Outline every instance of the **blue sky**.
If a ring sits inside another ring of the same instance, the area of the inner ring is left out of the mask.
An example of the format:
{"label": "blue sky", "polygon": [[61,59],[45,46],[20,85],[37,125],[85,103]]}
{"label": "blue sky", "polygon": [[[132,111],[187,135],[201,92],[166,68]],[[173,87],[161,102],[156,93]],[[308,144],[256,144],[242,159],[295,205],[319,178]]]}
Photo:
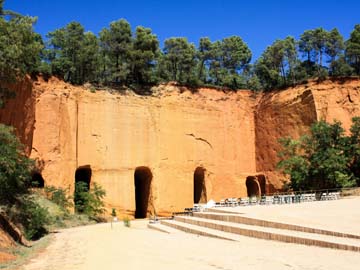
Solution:
{"label": "blue sky", "polygon": [[253,53],[253,60],[257,58],[267,46],[277,39],[282,39],[289,35],[298,38],[303,31],[321,26],[328,30],[337,27],[347,40],[355,24],[360,24],[360,0],[293,0],[271,1],[251,0],[247,1],[235,0],[183,0],[179,1],[149,0],[115,1],[105,0],[5,0],[5,9],[13,10],[25,15],[38,16],[38,21],[35,27],[36,31],[44,35],[48,32],[64,26],[71,21],[79,21],[87,31],[91,31],[96,34],[103,28],[108,26],[110,22],[124,17],[131,25],[133,29],[139,25],[151,28],[161,42],[170,37],[182,36],[187,38],[196,45],[200,37],[208,36],[213,41],[233,35],[239,35],[249,46]]}

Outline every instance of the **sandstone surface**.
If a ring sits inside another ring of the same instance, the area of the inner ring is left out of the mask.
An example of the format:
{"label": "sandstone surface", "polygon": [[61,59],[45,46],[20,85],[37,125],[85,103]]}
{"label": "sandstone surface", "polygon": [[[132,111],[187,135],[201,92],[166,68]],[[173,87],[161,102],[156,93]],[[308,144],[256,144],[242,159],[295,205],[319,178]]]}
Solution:
{"label": "sandstone surface", "polygon": [[[312,81],[305,85],[301,85],[281,91],[263,94],[260,98],[255,111],[256,141],[256,170],[274,174],[278,160],[277,154],[280,149],[278,139],[282,137],[290,136],[294,138],[298,138],[309,131],[310,124],[320,120],[324,120],[331,123],[336,120],[342,122],[344,128],[348,132],[351,125],[351,119],[356,116],[360,116],[360,81],[357,79],[348,79],[344,81],[336,81],[328,80],[320,83]],[[275,185],[279,183],[274,182]]]}
{"label": "sandstone surface", "polygon": [[[269,193],[281,189],[285,177],[275,170],[279,148],[278,138],[286,136],[298,137],[309,130],[311,123],[321,119],[329,121],[336,119],[343,122],[345,128],[349,128],[353,116],[360,115],[359,96],[360,84],[358,80],[314,82],[282,91],[254,95],[251,91],[226,92],[213,89],[201,88],[195,91],[172,84],[156,86],[153,96],[141,96],[130,92],[116,93],[103,90],[91,91],[83,87],[74,87],[52,77],[48,82],[39,79],[31,84],[28,80],[17,87],[18,96],[0,111],[0,121],[15,126],[19,136],[33,158],[38,160],[39,170],[47,185],[69,187],[73,193],[75,178],[84,177],[92,183],[97,182],[107,190],[106,203],[109,209],[114,208],[123,213],[134,214],[138,206],[135,199],[135,192],[145,194],[146,211],[163,215],[189,207],[194,203],[194,185],[201,189],[198,197],[201,202],[248,195],[246,180],[255,181],[260,193]],[[137,174],[140,182],[148,182],[148,186],[135,186]]]}

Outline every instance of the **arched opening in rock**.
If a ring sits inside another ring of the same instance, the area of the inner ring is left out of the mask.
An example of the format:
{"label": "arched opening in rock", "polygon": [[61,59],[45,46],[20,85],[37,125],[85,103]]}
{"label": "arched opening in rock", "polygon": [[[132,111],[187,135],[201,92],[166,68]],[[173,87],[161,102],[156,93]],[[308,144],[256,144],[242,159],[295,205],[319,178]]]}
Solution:
{"label": "arched opening in rock", "polygon": [[265,175],[260,174],[262,175],[257,175],[257,179],[260,187],[261,195],[266,195],[266,180]]}
{"label": "arched opening in rock", "polygon": [[147,216],[150,197],[151,183],[153,176],[151,170],[147,167],[142,167],[144,166],[140,167],[137,167],[134,174],[135,194],[135,201],[136,205],[135,218],[146,218]]}
{"label": "arched opening in rock", "polygon": [[36,188],[44,188],[44,180],[41,174],[42,173],[37,172],[33,172],[32,174],[31,181],[31,187]]}
{"label": "arched opening in rock", "polygon": [[88,165],[84,166],[82,166],[77,169],[75,173],[75,185],[74,198],[75,210],[80,213],[83,212],[85,204],[84,197],[84,193],[85,193],[89,192],[90,188],[91,179],[92,173],[91,167]]}
{"label": "arched opening in rock", "polygon": [[194,202],[195,204],[200,203],[205,203],[207,202],[207,198],[205,180],[205,172],[206,170],[202,167],[197,167],[194,172],[194,180],[193,178],[194,184],[194,193],[193,191],[194,197]]}
{"label": "arched opening in rock", "polygon": [[248,197],[260,196],[261,194],[260,187],[258,182],[254,176],[248,176],[246,180],[246,184]]}

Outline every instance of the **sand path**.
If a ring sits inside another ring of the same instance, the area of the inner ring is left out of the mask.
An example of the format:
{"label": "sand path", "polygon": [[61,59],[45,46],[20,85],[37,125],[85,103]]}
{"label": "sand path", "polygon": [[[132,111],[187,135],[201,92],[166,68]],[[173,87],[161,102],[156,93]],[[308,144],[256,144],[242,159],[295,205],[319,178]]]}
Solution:
{"label": "sand path", "polygon": [[220,209],[237,213],[250,217],[261,219],[310,227],[343,232],[353,234],[360,235],[360,197],[350,197],[339,200],[325,201],[318,201],[298,204],[272,205],[264,206],[260,205],[245,207],[232,207],[218,208]]}
{"label": "sand path", "polygon": [[[54,235],[54,239],[45,251],[22,268],[22,270],[82,270],[141,269],[172,270],[239,269],[327,269],[360,269],[360,253],[276,242],[243,237],[240,242],[234,242],[198,236],[180,232],[172,234],[168,234],[148,229],[146,225],[148,221],[133,221],[130,228],[124,227],[122,223],[117,223],[112,230],[109,223],[64,230]],[[342,202],[333,208],[336,213],[344,207],[348,209],[348,204],[352,205],[352,212],[360,213],[360,206],[352,204],[360,202],[360,200]],[[309,218],[313,219],[314,214],[311,207],[325,209],[330,213],[334,202],[328,204],[311,204],[304,208],[309,213]],[[354,228],[353,233],[359,228],[359,223],[346,224],[347,229]],[[351,211],[344,210],[344,219],[351,219]],[[286,212],[293,213],[289,210],[280,211],[284,217]],[[330,216],[323,210],[323,216]],[[337,220],[341,220],[342,216],[337,216]],[[281,208],[277,205],[276,212]],[[335,226],[333,220],[330,226]]]}

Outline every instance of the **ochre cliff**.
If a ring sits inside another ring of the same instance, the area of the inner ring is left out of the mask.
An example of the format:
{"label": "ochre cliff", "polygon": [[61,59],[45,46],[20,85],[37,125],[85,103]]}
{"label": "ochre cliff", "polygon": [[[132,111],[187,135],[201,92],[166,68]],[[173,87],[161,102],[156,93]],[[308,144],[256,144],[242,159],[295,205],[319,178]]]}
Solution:
{"label": "ochre cliff", "polygon": [[106,189],[107,194],[106,199],[108,206],[131,212],[135,211],[135,196],[134,175],[136,168],[147,167],[152,175],[150,200],[159,215],[181,210],[193,204],[194,194],[194,173],[197,167],[204,168],[204,178],[206,189],[206,199],[219,200],[226,197],[248,195],[245,186],[246,177],[255,173],[256,169],[255,158],[255,140],[253,112],[255,101],[250,91],[240,91],[236,93],[225,93],[211,89],[199,89],[194,95],[189,90],[170,85],[157,87],[155,96],[140,96],[130,93],[122,95],[112,94],[107,91],[97,91],[93,93],[81,87],[74,87],[53,78],[49,83],[41,80],[34,82],[34,91],[36,95],[36,104],[31,157],[38,159],[43,166],[41,173],[47,185],[69,187],[73,192],[76,169],[87,168],[91,170],[91,182],[96,182]]}
{"label": "ochre cliff", "polygon": [[16,98],[11,98],[6,101],[6,106],[2,109],[0,109],[0,123],[15,127],[16,134],[22,143],[24,144],[26,153],[30,154],[32,147],[33,132],[35,120],[35,92],[33,91],[33,87],[32,82],[29,78],[25,78],[25,79],[21,81],[14,85],[4,87],[9,88],[16,94]]}
{"label": "ochre cliff", "polygon": [[[161,85],[155,88],[153,96],[140,96],[130,92],[121,94],[102,91],[93,92],[81,87],[75,87],[53,78],[48,83],[40,79],[31,85],[16,90],[22,92],[0,112],[1,121],[15,126],[20,137],[31,151],[31,157],[36,158],[41,166],[41,173],[46,185],[69,187],[72,193],[76,178],[91,174],[91,183],[99,183],[107,191],[106,202],[108,207],[132,214],[139,210],[135,193],[140,192],[150,211],[161,215],[181,210],[192,205],[194,201],[219,200],[224,198],[248,196],[248,189],[258,188],[260,193],[269,192],[281,188],[283,176],[275,171],[279,147],[277,139],[286,136],[297,137],[308,131],[310,124],[320,119],[331,121],[335,119],[342,121],[347,129],[350,125],[352,116],[360,115],[359,80],[349,80],[342,83],[329,81],[318,84],[314,82],[282,91],[262,94],[255,97],[251,91],[225,92],[213,89],[201,88],[194,93],[185,88],[174,85]],[[148,182],[149,186],[136,186],[137,182]],[[254,182],[247,184],[247,179]]]}
{"label": "ochre cliff", "polygon": [[[341,121],[344,128],[348,131],[351,125],[351,119],[355,116],[360,116],[360,81],[357,79],[348,79],[344,81],[333,81],[329,80],[319,83],[312,81],[305,85],[300,85],[286,90],[263,94],[259,99],[255,110],[256,164],[256,171],[281,177],[275,173],[276,165],[279,160],[277,154],[280,150],[278,139],[282,137],[290,136],[294,138],[298,138],[308,132],[311,124],[316,121],[323,120],[331,123],[335,120]],[[278,187],[281,182],[271,181]],[[268,180],[271,182],[270,175]]]}

